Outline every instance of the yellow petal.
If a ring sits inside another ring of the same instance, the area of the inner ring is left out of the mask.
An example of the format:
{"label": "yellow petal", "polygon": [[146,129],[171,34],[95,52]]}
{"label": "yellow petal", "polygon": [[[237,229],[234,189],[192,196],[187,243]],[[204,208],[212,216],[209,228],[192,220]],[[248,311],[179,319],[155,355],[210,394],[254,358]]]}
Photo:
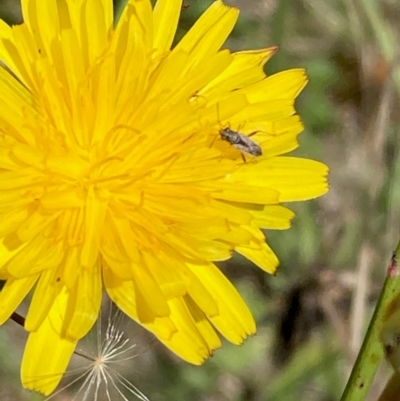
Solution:
{"label": "yellow petal", "polygon": [[135,23],[134,29],[137,33],[141,33],[145,45],[148,49],[152,49],[153,37],[153,22],[152,9],[150,0],[129,0],[125,8],[118,24],[119,25],[124,22],[125,17],[131,23]]}
{"label": "yellow petal", "polygon": [[261,243],[255,242],[254,244],[250,244],[250,246],[239,246],[235,248],[238,253],[242,255],[262,269],[268,273],[274,274],[279,264],[279,261],[275,254],[269,246],[265,243]]}
{"label": "yellow petal", "polygon": [[283,99],[294,100],[308,82],[308,78],[304,69],[292,69],[284,71],[272,75],[266,78],[262,81],[249,88],[246,88],[246,94],[248,97],[250,103],[266,102],[264,101]]}
{"label": "yellow petal", "polygon": [[202,310],[202,312],[208,316],[214,316],[219,313],[218,306],[214,299],[213,295],[196,275],[192,272],[187,264],[180,261],[173,261],[172,258],[169,258],[169,262],[170,264],[174,263],[176,267],[179,271],[181,276],[184,281],[186,289],[188,294],[195,303],[198,308]]}
{"label": "yellow petal", "polygon": [[47,54],[51,54],[51,47],[58,37],[59,29],[58,23],[59,19],[58,17],[57,0],[50,0],[43,3],[39,0],[27,0],[22,2],[22,10],[24,22],[28,25],[34,37],[36,43],[41,50],[47,52]]}
{"label": "yellow petal", "polygon": [[[216,346],[215,335],[206,331],[202,323],[202,332],[197,327],[183,300],[179,298],[168,301],[169,307],[171,311],[169,317],[157,317],[153,314],[153,320],[146,322],[141,322],[138,317],[136,305],[135,287],[133,283],[129,281],[122,281],[108,269],[104,271],[104,281],[106,290],[110,297],[118,306],[121,310],[148,330],[158,337],[161,342],[183,359],[189,362],[197,365],[203,363],[205,359],[210,356],[214,346]],[[208,336],[204,338],[201,333],[206,334],[204,333],[208,332]]]}
{"label": "yellow petal", "polygon": [[153,46],[156,50],[158,54],[162,54],[164,52],[169,50],[172,44],[176,31],[182,5],[182,0],[158,0],[155,5],[153,12],[153,23],[154,29]]}
{"label": "yellow petal", "polygon": [[96,58],[100,56],[107,44],[109,31],[112,26],[112,20],[110,10],[110,1],[106,0],[86,0],[83,4],[82,11],[83,23],[86,29],[82,36],[87,42],[87,46],[83,50],[89,52],[89,63],[92,63]]}
{"label": "yellow petal", "polygon": [[0,57],[4,64],[15,73],[19,71],[13,56],[13,52],[10,52],[10,45],[12,38],[12,28],[6,23],[0,19]]}
{"label": "yellow petal", "polygon": [[231,120],[232,125],[236,121],[256,120],[271,121],[283,119],[295,114],[294,99],[290,98],[291,99],[278,99],[261,101],[256,103],[249,104],[247,108],[242,110],[236,114],[234,119]]}
{"label": "yellow petal", "polygon": [[251,214],[255,217],[254,222],[258,227],[265,229],[271,229],[280,230],[289,228],[292,220],[295,214],[289,209],[285,207],[278,205],[266,205],[262,210],[256,211],[251,211]]}
{"label": "yellow petal", "polygon": [[[236,172],[230,176],[227,176],[224,182],[209,183],[205,184],[208,188],[214,189],[213,196],[216,199],[224,200],[234,202],[242,202],[266,204],[271,204],[278,203],[279,199],[279,194],[276,190],[269,187],[264,183],[261,191],[261,186],[256,184],[254,186],[250,178],[247,182],[242,180],[236,182]],[[238,177],[242,177],[241,173]]]}
{"label": "yellow petal", "polygon": [[97,320],[99,314],[102,296],[102,286],[100,265],[100,261],[97,261],[94,266],[90,269],[81,268],[77,279],[75,285],[68,294],[68,301],[65,308],[65,314],[62,331],[62,336],[72,341],[78,340],[84,337],[89,331]]}
{"label": "yellow petal", "polygon": [[247,306],[235,288],[215,265],[211,264],[205,265],[190,265],[192,272],[203,282],[213,295],[218,306],[219,314],[213,317],[209,317],[214,326],[230,341],[235,344],[241,344],[246,337],[255,333],[255,322]]}
{"label": "yellow petal", "polygon": [[81,253],[81,261],[82,266],[90,269],[94,264],[98,256],[101,236],[102,232],[96,227],[103,226],[106,214],[108,203],[108,194],[105,190],[100,193],[96,193],[92,185],[91,186],[86,200],[85,221],[85,238]]}
{"label": "yellow petal", "polygon": [[[270,159],[261,160],[257,163],[247,163],[240,166],[231,176],[227,177],[226,181],[234,183],[238,189],[239,188],[250,186],[258,187],[260,192],[265,187],[272,188],[279,192],[279,202],[299,201],[314,198],[320,196],[327,192],[328,188],[326,177],[328,170],[327,166],[319,162],[307,159],[291,157],[275,157]],[[258,203],[258,200],[248,202]]]}
{"label": "yellow petal", "polygon": [[170,318],[174,323],[178,331],[173,334],[172,338],[162,341],[166,346],[180,357],[185,360],[196,365],[202,364],[220,344],[213,330],[201,319],[198,325],[183,299],[177,298],[170,301],[171,314]]}
{"label": "yellow petal", "polygon": [[55,302],[49,314],[37,331],[30,334],[25,349],[21,366],[21,378],[23,386],[27,389],[40,392],[48,396],[57,386],[64,374],[76,345],[76,342],[60,337],[59,330],[54,329],[62,324],[62,317],[60,313],[60,304]]}
{"label": "yellow petal", "polygon": [[34,285],[38,278],[38,275],[32,275],[21,279],[8,278],[5,284],[0,292],[0,324],[2,324],[9,319],[11,315],[18,307],[27,295]]}
{"label": "yellow petal", "polygon": [[[181,80],[177,82],[177,87],[173,94],[169,97],[169,101],[173,102],[179,99],[192,97],[198,90],[228,67],[232,61],[232,57],[229,51],[224,50],[212,55],[210,55],[206,63],[198,65],[190,71],[190,75],[185,73]],[[188,65],[187,63],[181,68],[176,65],[174,75],[177,75],[176,71],[180,69],[184,74]]]}
{"label": "yellow petal", "polygon": [[215,329],[206,316],[204,311],[200,309],[197,303],[189,296],[185,296],[183,299],[185,303],[187,308],[195,323],[198,330],[203,338],[205,338],[211,352],[221,346],[221,342],[220,338]]}
{"label": "yellow petal", "polygon": [[36,331],[48,314],[50,309],[54,303],[55,299],[62,289],[62,285],[58,269],[49,269],[41,274],[39,281],[32,298],[25,322],[25,328],[29,331]]}
{"label": "yellow petal", "polygon": [[[170,310],[165,296],[155,278],[152,272],[153,269],[157,270],[157,267],[152,265],[150,258],[145,261],[144,258],[142,265],[138,265],[132,264],[132,269],[134,273],[134,278],[136,286],[136,293],[144,299],[155,315],[161,317],[169,315]],[[145,262],[151,263],[149,265]],[[151,293],[151,296],[147,295]]]}
{"label": "yellow petal", "polygon": [[215,214],[220,216],[222,218],[226,218],[230,222],[241,225],[245,225],[250,224],[253,219],[251,215],[248,211],[243,208],[239,207],[239,208],[230,202],[220,201],[215,201],[211,206],[214,211],[215,209]]}
{"label": "yellow petal", "polygon": [[299,116],[295,115],[291,115],[280,119],[271,121],[265,120],[261,117],[260,119],[249,121],[241,121],[235,117],[231,119],[231,126],[240,128],[240,131],[247,134],[253,133],[252,140],[253,139],[263,147],[263,155],[267,156],[271,153],[270,157],[279,154],[275,152],[275,142],[271,142],[271,150],[270,150],[268,141],[274,139],[275,136],[285,136],[289,143],[286,152],[288,152],[296,147],[292,147],[293,140],[304,128]]}
{"label": "yellow petal", "polygon": [[[28,243],[23,244],[19,241],[18,240],[14,243],[10,244],[9,240],[11,236],[10,236],[3,238],[0,242],[0,269],[5,269],[5,268],[10,260],[11,260],[23,250],[28,244]],[[15,235],[14,238],[15,240]]]}
{"label": "yellow petal", "polygon": [[[210,349],[210,356],[212,356],[212,352],[217,349],[221,347],[221,340],[216,332],[214,327],[206,317],[204,314],[193,301],[189,298],[185,298],[185,301],[188,308],[196,323],[197,330],[200,332],[202,337],[205,338]],[[170,348],[174,351],[174,349]]]}
{"label": "yellow petal", "polygon": [[271,48],[253,51],[245,51],[234,53],[232,63],[221,73],[204,87],[199,93],[199,95],[211,99],[215,96],[220,96],[225,93],[253,84],[262,80],[266,77],[262,67],[269,58],[277,51],[277,47],[271,47]]}
{"label": "yellow petal", "polygon": [[[67,73],[65,79],[72,92],[70,95],[73,99],[74,94],[78,89],[79,83],[84,80],[85,73],[84,58],[77,32],[70,28],[64,28],[61,32],[61,41],[64,45],[61,50],[62,52],[62,63]],[[72,103],[75,100],[71,99]]]}
{"label": "yellow petal", "polygon": [[236,8],[232,8],[224,5],[222,1],[217,0],[210,6],[178,44],[175,48],[173,52],[183,50],[191,55],[191,61],[192,65],[196,65],[201,62],[206,60],[220,49],[230,32],[231,32],[238,17],[239,12]]}
{"label": "yellow petal", "polygon": [[[40,258],[44,256],[46,251],[48,250],[48,244],[40,234],[37,237],[27,243],[23,247],[19,247],[18,251],[9,261],[6,266],[8,273],[14,277],[18,278],[22,278],[28,274],[33,274],[38,272],[35,268],[35,263],[40,261]],[[42,266],[42,269],[47,267]]]}
{"label": "yellow petal", "polygon": [[[2,112],[0,117],[0,121],[4,124],[10,134],[30,145],[36,146],[35,143],[35,138],[32,131],[26,129],[26,117],[29,115],[33,115],[37,117],[36,111],[34,107],[33,96],[29,91],[19,80],[15,78],[4,68],[0,68],[0,90],[2,94],[0,98],[0,103]],[[19,63],[17,71],[25,69]],[[36,178],[33,182],[39,182]],[[27,170],[28,174],[31,170]]]}
{"label": "yellow petal", "polygon": [[[299,132],[296,131],[274,137],[269,136],[267,139],[263,139],[263,134],[258,134],[254,135],[254,139],[263,149],[263,158],[269,158],[290,152],[298,147],[298,143],[297,138]],[[302,125],[298,127],[302,131]]]}
{"label": "yellow petal", "polygon": [[221,237],[221,241],[230,243],[232,247],[234,247],[239,244],[247,244],[251,241],[253,237],[251,233],[247,232],[249,231],[244,228],[239,226],[231,226],[231,228],[230,232],[226,234]]}
{"label": "yellow petal", "polygon": [[78,265],[79,267],[79,252],[76,246],[69,251],[63,264],[61,267],[62,271],[62,281],[67,288],[67,289],[71,290],[74,286],[79,273]]}
{"label": "yellow petal", "polygon": [[61,212],[47,213],[43,210],[37,210],[32,213],[19,227],[17,231],[18,238],[23,242],[34,241],[48,226],[52,225],[54,221],[60,216]]}
{"label": "yellow petal", "polygon": [[186,287],[184,279],[181,275],[180,269],[176,265],[181,265],[181,261],[168,257],[161,249],[155,254],[144,252],[142,254],[145,262],[159,286],[166,299],[171,299],[185,295],[186,291]]}

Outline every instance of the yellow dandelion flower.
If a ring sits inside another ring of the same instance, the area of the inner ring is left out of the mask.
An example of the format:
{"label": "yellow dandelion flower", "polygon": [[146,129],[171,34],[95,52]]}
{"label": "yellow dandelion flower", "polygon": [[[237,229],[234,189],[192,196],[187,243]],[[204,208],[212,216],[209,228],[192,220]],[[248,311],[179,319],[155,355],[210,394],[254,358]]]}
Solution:
{"label": "yellow dandelion flower", "polygon": [[[0,278],[7,281],[0,294],[0,323],[5,322],[34,287],[24,327],[30,333],[21,365],[23,386],[48,394],[57,386],[78,341],[89,331],[98,317],[103,287],[121,310],[146,328],[182,359],[199,365],[221,344],[217,331],[236,345],[255,332],[255,323],[244,301],[213,262],[229,259],[235,250],[271,274],[279,264],[260,229],[287,229],[294,214],[279,203],[314,198],[326,192],[326,165],[310,160],[280,155],[297,148],[296,138],[303,128],[293,102],[308,80],[303,69],[294,69],[266,77],[261,66],[274,54],[276,48],[235,53],[220,49],[236,22],[238,11],[216,0],[179,43],[171,48],[183,0],[158,0],[153,10],[150,0],[130,0],[115,28],[113,24],[112,0],[22,0],[24,24],[11,27],[0,21],[0,58],[5,68],[0,68]],[[248,141],[261,148],[262,156],[252,156],[245,152]],[[222,139],[223,127],[240,136]]]}

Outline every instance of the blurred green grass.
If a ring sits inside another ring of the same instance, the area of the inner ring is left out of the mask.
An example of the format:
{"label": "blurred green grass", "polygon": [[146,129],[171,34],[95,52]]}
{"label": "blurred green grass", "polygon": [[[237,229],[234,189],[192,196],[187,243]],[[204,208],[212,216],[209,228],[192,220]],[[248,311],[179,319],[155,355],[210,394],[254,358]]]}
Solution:
{"label": "blurred green grass", "polygon": [[[400,4],[392,0],[348,0],[259,1],[231,0],[226,3],[241,8],[241,18],[225,47],[235,50],[280,45],[280,51],[266,66],[267,74],[293,67],[306,67],[311,80],[298,101],[297,107],[306,127],[300,138],[301,145],[296,154],[324,161],[331,169],[329,194],[319,200],[291,205],[297,215],[290,231],[266,232],[269,243],[282,261],[277,277],[268,276],[238,257],[222,266],[228,277],[232,278],[249,304],[258,321],[258,335],[239,348],[226,343],[212,359],[200,368],[180,362],[147,336],[130,326],[129,333],[135,336],[145,351],[135,359],[133,372],[127,375],[152,401],[177,400],[210,401],[273,401],[277,400],[332,401],[340,397],[376,300],[390,254],[398,239],[400,223],[400,203],[399,112],[399,43],[395,40],[399,35]],[[10,321],[0,332],[0,395],[2,400],[35,400],[41,397],[20,390],[18,370],[24,339],[14,335],[21,330]],[[178,36],[182,36],[211,1],[201,0],[185,0],[188,7],[182,14]],[[0,3],[0,17],[11,24],[20,21],[17,1],[8,0]],[[370,400],[374,399],[387,378],[389,369],[383,368],[371,391]],[[74,395],[67,390],[53,399],[72,400]]]}

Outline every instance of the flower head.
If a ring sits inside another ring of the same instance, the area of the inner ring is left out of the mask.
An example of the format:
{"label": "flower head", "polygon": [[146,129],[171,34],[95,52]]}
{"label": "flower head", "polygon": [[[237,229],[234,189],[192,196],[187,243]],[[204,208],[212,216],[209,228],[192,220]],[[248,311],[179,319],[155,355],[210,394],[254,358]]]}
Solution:
{"label": "flower head", "polygon": [[[314,198],[326,192],[326,165],[310,160],[280,155],[297,148],[297,136],[303,128],[293,102],[308,80],[303,69],[292,69],[266,78],[262,66],[276,52],[276,48],[235,53],[220,49],[233,27],[239,12],[216,0],[180,42],[171,50],[182,0],[159,0],[152,10],[150,0],[130,0],[115,28],[111,0],[22,0],[24,24],[11,27],[0,21],[0,58],[6,67],[0,69],[0,277],[7,281],[0,295],[0,322],[5,322],[33,287],[34,291],[24,327],[30,332],[22,364],[22,380],[25,386],[48,394],[57,386],[78,340],[88,332],[98,317],[103,287],[122,311],[156,335],[165,345],[186,361],[199,365],[221,344],[217,331],[237,345],[255,331],[254,320],[242,298],[213,262],[229,259],[235,250],[269,273],[273,273],[279,261],[266,243],[261,228],[287,229],[294,214],[279,203]],[[253,156],[220,135],[223,127],[240,134],[262,149],[261,156]],[[31,378],[56,374],[59,379],[44,385]]]}

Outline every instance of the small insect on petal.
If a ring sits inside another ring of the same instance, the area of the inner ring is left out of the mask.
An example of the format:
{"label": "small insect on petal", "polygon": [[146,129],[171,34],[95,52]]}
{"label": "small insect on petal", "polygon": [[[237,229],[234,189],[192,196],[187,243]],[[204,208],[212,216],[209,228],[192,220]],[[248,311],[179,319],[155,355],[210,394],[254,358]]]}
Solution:
{"label": "small insect on petal", "polygon": [[220,135],[222,139],[228,142],[233,146],[242,152],[247,153],[253,156],[262,156],[262,150],[260,146],[247,136],[231,129],[227,127],[220,129]]}

